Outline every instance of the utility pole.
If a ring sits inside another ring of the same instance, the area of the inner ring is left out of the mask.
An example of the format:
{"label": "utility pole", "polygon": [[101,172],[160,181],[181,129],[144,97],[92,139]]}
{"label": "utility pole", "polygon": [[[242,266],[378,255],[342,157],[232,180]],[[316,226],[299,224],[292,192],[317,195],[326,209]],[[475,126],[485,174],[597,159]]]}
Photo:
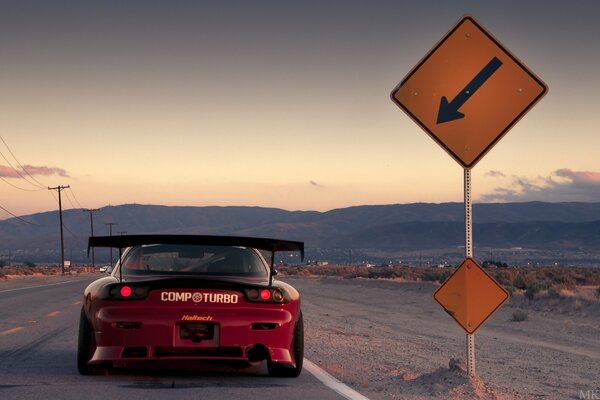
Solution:
{"label": "utility pole", "polygon": [[[112,236],[112,227],[113,225],[117,225],[117,223],[111,222],[107,222],[109,223],[104,223],[104,224],[109,226],[109,236]],[[112,247],[110,247],[110,266],[112,269],[113,265],[113,259],[112,254],[113,256]]]}
{"label": "utility pole", "polygon": [[62,211],[61,192],[63,189],[70,188],[70,185],[62,186],[64,185],[60,185],[56,187],[48,187],[48,190],[55,190],[58,192],[59,206],[60,229],[61,247],[61,267],[62,275],[64,275],[64,243],[63,224]]}
{"label": "utility pole", "polygon": [[[93,212],[96,212],[100,210],[98,209],[84,209],[81,211],[88,212],[89,212],[90,218],[91,235],[93,238],[94,234],[93,217]],[[91,248],[92,254],[92,269],[95,270],[95,251],[94,247]]]}

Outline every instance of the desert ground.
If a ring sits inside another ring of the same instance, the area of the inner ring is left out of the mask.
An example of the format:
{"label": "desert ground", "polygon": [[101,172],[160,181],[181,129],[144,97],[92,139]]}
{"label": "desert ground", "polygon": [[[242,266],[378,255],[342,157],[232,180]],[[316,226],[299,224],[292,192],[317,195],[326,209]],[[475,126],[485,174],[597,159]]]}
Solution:
{"label": "desert ground", "polygon": [[[334,277],[280,277],[296,286],[302,292],[306,331],[306,357],[371,399],[569,399],[590,398],[600,390],[600,303],[592,298],[584,300],[574,296],[550,299],[529,300],[517,293],[475,333],[476,378],[469,378],[465,372],[466,348],[466,332],[431,298],[437,283],[358,279],[346,279]],[[523,311],[528,317],[522,321],[513,321],[514,310]]]}

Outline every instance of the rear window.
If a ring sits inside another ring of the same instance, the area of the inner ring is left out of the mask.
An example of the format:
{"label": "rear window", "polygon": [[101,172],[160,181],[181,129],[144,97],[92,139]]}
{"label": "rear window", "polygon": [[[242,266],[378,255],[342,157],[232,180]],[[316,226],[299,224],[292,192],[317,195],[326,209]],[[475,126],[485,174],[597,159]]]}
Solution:
{"label": "rear window", "polygon": [[122,264],[124,274],[154,274],[158,273],[165,274],[220,275],[245,276],[267,276],[267,267],[262,257],[254,249],[243,247],[221,246],[183,245],[170,245],[158,244],[154,245],[145,245],[132,247],[124,256]]}

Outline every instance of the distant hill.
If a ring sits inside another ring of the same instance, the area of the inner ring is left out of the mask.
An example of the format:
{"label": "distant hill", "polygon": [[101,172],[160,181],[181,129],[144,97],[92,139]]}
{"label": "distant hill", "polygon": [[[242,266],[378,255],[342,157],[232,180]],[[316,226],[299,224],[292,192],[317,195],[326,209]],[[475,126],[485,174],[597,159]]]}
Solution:
{"label": "distant hill", "polygon": [[[94,235],[109,235],[108,222],[114,222],[112,234],[171,233],[260,236],[301,240],[306,243],[308,256],[327,258],[343,256],[385,258],[389,254],[439,252],[443,249],[457,253],[464,244],[464,212],[462,203],[416,203],[406,204],[349,207],[325,212],[307,211],[288,211],[280,209],[256,207],[179,207],[133,204],[104,207],[94,214]],[[475,247],[490,249],[527,249],[539,252],[586,253],[588,258],[600,253],[600,203],[560,203],[528,202],[524,203],[489,203],[475,204],[473,210]],[[0,259],[31,261],[59,261],[60,247],[58,212],[45,212],[22,217],[29,225],[15,218],[0,221]],[[87,239],[90,234],[90,213],[73,209],[63,211],[65,230],[65,249],[67,258],[83,261],[87,258]]]}

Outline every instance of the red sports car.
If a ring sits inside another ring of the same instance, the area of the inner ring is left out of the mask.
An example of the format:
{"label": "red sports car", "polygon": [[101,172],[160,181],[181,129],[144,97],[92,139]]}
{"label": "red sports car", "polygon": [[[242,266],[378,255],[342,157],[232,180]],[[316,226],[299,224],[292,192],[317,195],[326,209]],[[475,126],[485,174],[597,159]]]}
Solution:
{"label": "red sports car", "polygon": [[114,366],[126,366],[140,361],[225,360],[253,364],[266,360],[270,376],[295,377],[301,373],[303,358],[303,324],[299,294],[291,285],[272,279],[276,272],[273,267],[275,251],[304,252],[304,243],[283,240],[241,237],[185,235],[124,235],[122,236],[90,237],[89,247],[109,247],[119,249],[119,259],[110,275],[94,281],[84,290],[84,302],[80,319],[77,362],[79,372],[85,375],[102,373]]}

